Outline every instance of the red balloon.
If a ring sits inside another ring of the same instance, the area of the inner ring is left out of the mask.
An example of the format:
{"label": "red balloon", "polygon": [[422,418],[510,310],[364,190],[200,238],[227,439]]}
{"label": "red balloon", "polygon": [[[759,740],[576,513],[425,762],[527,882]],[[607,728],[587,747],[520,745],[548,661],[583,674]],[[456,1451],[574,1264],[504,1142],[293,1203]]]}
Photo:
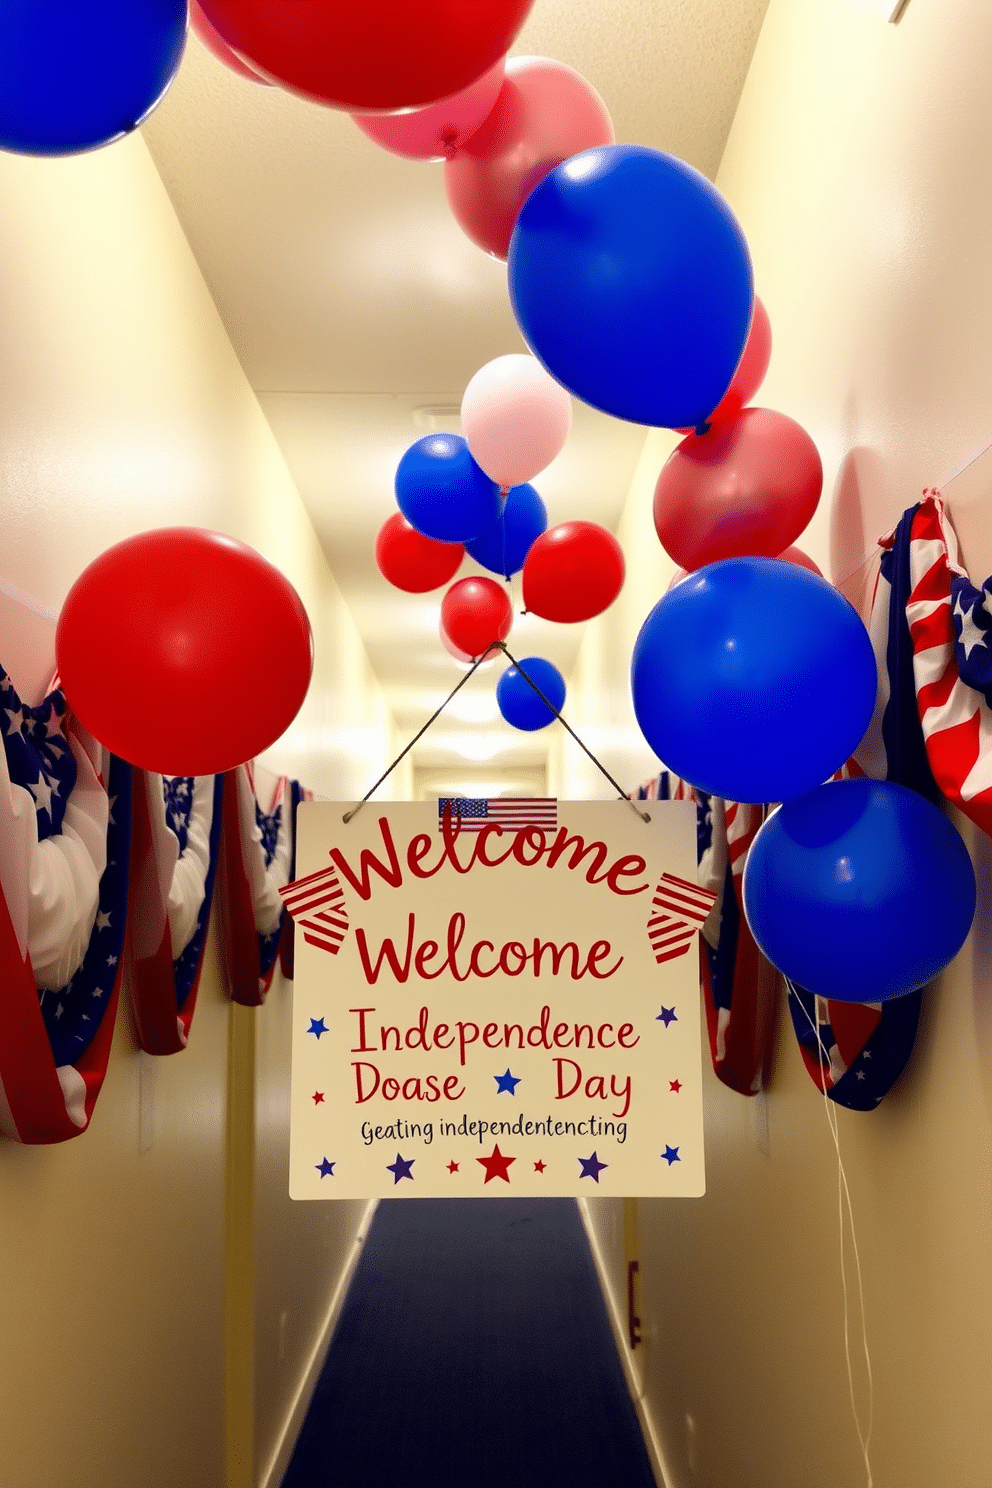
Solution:
{"label": "red balloon", "polygon": [[[763,303],[756,295],[751,327],[742,357],[729,387],[720,403],[705,422],[716,423],[735,417],[755,396],[767,372],[771,354],[772,340],[770,321]],[[675,431],[686,435],[694,432],[693,428],[685,427]]]}
{"label": "red balloon", "polygon": [[[779,560],[801,566],[823,578],[822,571],[812,559],[797,547],[791,546],[777,556]],[[680,567],[674,574],[667,587],[668,592],[689,575],[686,569]]]}
{"label": "red balloon", "polygon": [[325,103],[353,112],[387,112],[422,107],[463,91],[506,54],[530,10],[534,0],[200,0],[204,11],[224,39],[249,65],[284,86]]}
{"label": "red balloon", "polygon": [[396,512],[385,523],[378,534],[375,545],[376,562],[383,576],[396,587],[407,592],[422,593],[436,588],[452,579],[464,557],[464,546],[459,543],[443,543],[425,536],[416,530],[400,512]]}
{"label": "red balloon", "polygon": [[509,60],[503,88],[489,117],[444,167],[445,189],[452,212],[464,231],[475,243],[498,258],[506,259],[515,222],[527,196],[558,164],[584,149],[614,143],[613,127],[604,102],[590,84],[569,66],[546,58],[530,57]]}
{"label": "red balloon", "polygon": [[821,569],[807,554],[797,547],[791,546],[778,555],[779,559],[805,568],[821,577],[824,577]]}
{"label": "red balloon", "polygon": [[190,0],[189,7],[190,27],[209,50],[228,67],[239,75],[263,86],[270,86],[267,80],[245,64],[230,47],[205,14],[197,0]]}
{"label": "red balloon", "polygon": [[84,570],[68,593],[55,630],[57,665],[66,699],[84,727],[112,752],[144,769],[170,775],[203,775],[223,772],[254,757],[281,736],[303,704],[313,668],[313,645],[309,620],[299,596],[279,570],[246,544],[223,534],[191,528],[171,528],[142,533],[108,549]]}
{"label": "red balloon", "polygon": [[822,465],[815,445],[799,424],[781,413],[761,408],[745,408],[733,419],[713,426],[705,435],[690,434],[677,446],[660,473],[654,496],[654,522],[660,542],[675,562],[690,571],[717,560],[739,556],[777,556],[795,540],[813,517],[822,489]]}
{"label": "red balloon", "polygon": [[536,539],[529,551],[522,570],[524,603],[528,610],[546,619],[566,623],[586,620],[604,611],[620,593],[625,575],[625,563],[621,547],[614,536],[604,528],[591,522],[578,520],[564,523],[550,529]]}
{"label": "red balloon", "polygon": [[484,577],[472,577],[457,581],[446,593],[441,604],[441,629],[456,650],[471,658],[483,655],[496,640],[503,641],[510,632],[513,616],[511,600],[506,586]]}

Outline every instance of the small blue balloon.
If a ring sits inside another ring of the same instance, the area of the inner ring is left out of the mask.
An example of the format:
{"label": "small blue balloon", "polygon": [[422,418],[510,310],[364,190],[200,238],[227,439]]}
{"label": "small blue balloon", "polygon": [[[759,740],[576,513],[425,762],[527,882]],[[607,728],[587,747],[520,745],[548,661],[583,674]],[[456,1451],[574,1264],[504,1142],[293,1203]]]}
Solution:
{"label": "small blue balloon", "polygon": [[734,558],[711,564],[685,578],[656,605],[643,625],[634,647],[631,678],[635,715],[648,744],[667,766],[699,789],[735,801],[755,803],[786,800],[820,785],[847,762],[865,732],[874,708],[878,680],[871,641],[854,608],[824,578],[796,565],[768,558]]}
{"label": "small blue balloon", "polygon": [[783,805],[761,826],[748,855],[743,884],[744,908],[754,938],[771,963],[799,985],[825,998],[858,1003],[882,1001],[912,992],[934,978],[955,957],[970,930],[976,906],[975,877],[967,849],[955,827],[929,800],[893,782],[857,779],[829,783]]}
{"label": "small blue balloon", "polygon": [[508,669],[498,681],[496,693],[498,707],[504,719],[514,727],[527,731],[533,731],[546,727],[555,720],[555,715],[527,680],[528,676],[559,713],[564,705],[566,693],[565,681],[558,669],[545,659],[538,657],[530,657],[521,660],[519,664]]}
{"label": "small blue balloon", "polygon": [[644,424],[679,428],[701,424],[717,406],[732,380],[746,343],[753,311],[753,275],[745,237],[727,204],[707,179],[679,159],[644,146],[606,146],[577,154],[553,170],[529,195],[517,220],[507,260],[513,311],[529,347],[555,378],[578,397],[613,416]]}
{"label": "small blue balloon", "polygon": [[457,435],[438,433],[426,436],[412,445],[402,457],[395,476],[395,494],[401,512],[415,529],[426,536],[442,542],[468,542],[498,523],[502,508],[501,488],[485,474],[471,456],[465,439]]}
{"label": "small blue balloon", "polygon": [[465,546],[473,560],[492,572],[508,578],[520,570],[533,543],[547,528],[547,510],[537,491],[529,483],[511,488],[508,492],[502,514],[495,525]]}
{"label": "small blue balloon", "polygon": [[109,143],[136,129],[157,105],[178,68],[184,51],[188,21],[187,0],[4,0],[0,7],[0,149],[36,156],[60,156],[84,152]]}

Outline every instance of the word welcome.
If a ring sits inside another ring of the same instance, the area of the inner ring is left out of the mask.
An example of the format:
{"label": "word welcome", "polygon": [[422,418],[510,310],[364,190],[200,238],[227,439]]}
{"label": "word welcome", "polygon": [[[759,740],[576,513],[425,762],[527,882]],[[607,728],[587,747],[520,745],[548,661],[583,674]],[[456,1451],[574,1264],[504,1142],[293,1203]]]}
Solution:
{"label": "word welcome", "polygon": [[385,962],[397,982],[407,983],[412,967],[417,977],[424,980],[434,980],[447,971],[458,983],[473,977],[487,979],[499,972],[511,977],[519,976],[529,967],[534,978],[540,977],[547,966],[554,977],[558,977],[564,963],[571,980],[581,980],[587,973],[599,981],[612,977],[623,963],[622,955],[610,966],[601,969],[599,965],[613,954],[608,940],[596,940],[583,957],[576,942],[568,941],[561,945],[535,937],[529,947],[517,940],[506,941],[497,952],[494,942],[486,939],[477,940],[461,958],[459,954],[466,927],[466,916],[459,911],[452,914],[448,923],[443,960],[437,966],[431,966],[441,952],[440,942],[430,938],[420,941],[415,952],[416,916],[412,911],[408,917],[405,953],[400,956],[391,937],[384,937],[377,954],[373,959],[364,928],[356,927],[356,941],[363,972],[369,985],[376,984]]}
{"label": "word welcome", "polygon": [[[459,855],[457,847],[461,823],[445,813],[440,840],[426,833],[417,833],[408,843],[405,854],[406,870],[421,881],[432,878],[447,864],[458,874],[467,874],[477,867],[496,868],[511,858],[522,867],[544,866],[552,870],[562,863],[570,872],[585,869],[585,880],[591,884],[605,883],[610,892],[624,897],[645,892],[651,887],[647,880],[629,887],[622,881],[640,878],[646,871],[646,860],[638,854],[624,855],[610,863],[608,846],[598,839],[587,844],[579,834],[572,834],[562,826],[551,839],[544,830],[535,826],[523,826],[511,835],[498,823],[489,823],[478,832],[464,834],[472,844]],[[395,890],[403,884],[403,867],[387,816],[378,820],[385,858],[378,858],[368,847],[361,850],[357,872],[338,846],[328,852],[359,898],[368,902],[373,888],[372,874]],[[509,846],[500,854],[489,853],[494,838],[510,837]],[[440,848],[436,861],[429,862],[433,849]]]}

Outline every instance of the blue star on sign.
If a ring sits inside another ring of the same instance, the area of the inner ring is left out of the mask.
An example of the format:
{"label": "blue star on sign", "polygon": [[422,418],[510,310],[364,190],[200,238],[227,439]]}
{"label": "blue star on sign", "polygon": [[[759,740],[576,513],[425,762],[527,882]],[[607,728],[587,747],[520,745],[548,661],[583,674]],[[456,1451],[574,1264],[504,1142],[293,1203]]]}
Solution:
{"label": "blue star on sign", "polygon": [[315,1166],[316,1170],[320,1173],[321,1179],[327,1176],[333,1176],[333,1171],[336,1163],[328,1161],[325,1156],[321,1163]]}
{"label": "blue star on sign", "polygon": [[497,1084],[497,1093],[509,1093],[515,1096],[515,1088],[516,1084],[520,1083],[520,1077],[513,1077],[509,1069],[502,1075],[493,1076]]}
{"label": "blue star on sign", "polygon": [[322,1017],[319,1019],[311,1019],[307,1032],[313,1034],[319,1042],[321,1035],[329,1031]]}
{"label": "blue star on sign", "polygon": [[666,1029],[673,1021],[678,1021],[674,1007],[668,1008],[662,1006],[659,1015],[657,1015],[655,1021],[662,1021]]}
{"label": "blue star on sign", "polygon": [[395,1164],[387,1165],[387,1171],[394,1173],[394,1187],[403,1177],[413,1181],[413,1176],[411,1170],[415,1159],[404,1160],[398,1152]]}
{"label": "blue star on sign", "polygon": [[579,1158],[581,1169],[580,1178],[591,1177],[598,1185],[600,1172],[605,1169],[608,1165],[598,1160],[595,1150],[588,1159]]}
{"label": "blue star on sign", "polygon": [[680,1161],[679,1152],[678,1147],[672,1147],[666,1144],[665,1152],[659,1155],[668,1162],[669,1168],[675,1162]]}

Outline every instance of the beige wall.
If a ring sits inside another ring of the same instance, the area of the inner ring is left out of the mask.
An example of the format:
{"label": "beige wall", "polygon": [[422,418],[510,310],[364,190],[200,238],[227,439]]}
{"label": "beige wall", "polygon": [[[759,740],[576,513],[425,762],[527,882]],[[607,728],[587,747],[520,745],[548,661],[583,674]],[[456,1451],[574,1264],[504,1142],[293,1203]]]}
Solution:
{"label": "beige wall", "polygon": [[[802,421],[822,450],[827,495],[803,545],[856,597],[863,586],[862,560],[880,533],[992,430],[992,11],[985,0],[911,0],[900,24],[890,25],[886,0],[772,0],[718,182],[744,223],[775,337],[772,367],[759,400]],[[868,1482],[852,1417],[844,1352],[836,1160],[824,1109],[783,1018],[769,1091],[754,1102],[732,1094],[706,1070],[707,1196],[698,1202],[640,1204],[644,1389],[673,1488],[858,1488]],[[992,1396],[990,1241],[992,1237],[992,994],[988,921],[992,845],[967,828],[980,881],[978,923],[970,944],[927,997],[916,1050],[903,1080],[874,1114],[838,1113],[863,1275],[867,1329],[875,1382],[875,1422],[870,1454],[875,1488],[987,1488],[992,1481],[986,1427]],[[625,607],[589,637],[573,682],[573,711],[615,731],[604,740],[632,783],[648,772],[616,732],[630,716],[623,699],[610,706],[638,625],[665,587],[671,568],[630,542],[651,543],[650,491],[635,487],[625,521],[634,565]],[[992,457],[947,489],[972,575],[980,582],[992,568]],[[852,1255],[847,1241],[851,1344],[856,1395],[864,1417],[868,1401]],[[596,1220],[619,1286],[623,1256],[616,1211],[603,1207]],[[663,436],[651,436],[653,468],[660,468]],[[581,788],[600,795],[587,773],[571,771]]]}
{"label": "beige wall", "polygon": [[[139,1055],[126,1011],[120,1018],[107,1080],[89,1132],[61,1148],[33,1149],[0,1142],[0,1481],[12,1488],[47,1488],[60,1481],[82,1488],[215,1488],[253,1483],[276,1455],[361,1219],[359,1205],[290,1205],[286,1169],[290,990],[278,980],[265,1008],[232,1021],[211,940],[190,1045],[183,1054],[155,1062]],[[142,140],[136,138],[75,161],[36,161],[0,154],[0,509],[3,515],[0,584],[21,598],[0,597],[0,660],[34,701],[52,670],[52,615],[83,565],[113,541],[150,526],[183,523],[217,528],[247,540],[280,565],[301,592],[315,631],[316,676],[305,706],[289,734],[264,758],[328,796],[360,794],[385,762],[393,728],[361,645],[273,438],[243,376]],[[227,1379],[233,1429],[225,1450],[225,1240],[231,1240],[236,1263],[227,1269],[227,1321],[257,1367],[260,1406],[252,1423],[252,1372]],[[252,1143],[252,1095],[258,1102],[258,1150]]]}

